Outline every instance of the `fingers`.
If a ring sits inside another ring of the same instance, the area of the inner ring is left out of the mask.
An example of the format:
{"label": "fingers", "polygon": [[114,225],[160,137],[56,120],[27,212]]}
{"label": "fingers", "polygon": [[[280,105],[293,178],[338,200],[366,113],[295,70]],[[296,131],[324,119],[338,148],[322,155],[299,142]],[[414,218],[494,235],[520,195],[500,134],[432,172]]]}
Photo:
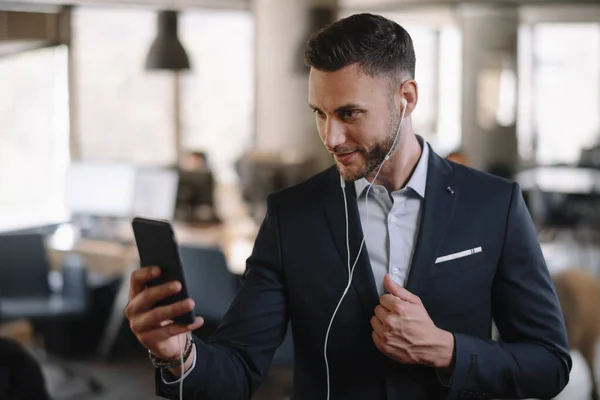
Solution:
{"label": "fingers", "polygon": [[377,332],[373,331],[372,332],[372,338],[377,348],[380,352],[385,353],[383,346],[383,341],[381,337]]}
{"label": "fingers", "polygon": [[373,329],[378,335],[382,335],[385,329],[383,323],[375,316],[374,315],[371,319],[371,325]]}
{"label": "fingers", "polygon": [[160,268],[156,267],[142,267],[144,268],[137,269],[131,274],[130,279],[130,288],[129,299],[131,300],[134,298],[146,288],[147,283],[153,279],[157,278],[160,274]]}
{"label": "fingers", "polygon": [[138,314],[148,310],[154,306],[157,302],[175,294],[181,290],[181,283],[177,281],[173,281],[157,286],[148,288],[144,290],[132,299],[130,301],[125,310],[125,315],[130,319]]}
{"label": "fingers", "polygon": [[382,306],[378,305],[375,309],[375,317],[385,325],[385,324],[388,319],[390,312]]}
{"label": "fingers", "polygon": [[395,312],[399,311],[402,305],[403,301],[401,300],[397,297],[393,295],[389,294],[386,294],[380,297],[380,305],[387,309],[387,310],[391,312]]}
{"label": "fingers", "polygon": [[404,301],[417,304],[420,303],[420,298],[407,290],[401,286],[394,282],[390,274],[386,274],[384,278],[384,285],[387,290],[393,295]]}
{"label": "fingers", "polygon": [[171,337],[198,329],[204,324],[204,320],[200,317],[196,317],[195,322],[189,325],[183,325],[171,323],[143,333],[138,336],[139,339],[142,344],[147,345],[145,344],[158,343],[166,340]]}
{"label": "fingers", "polygon": [[130,320],[130,325],[131,329],[135,334],[139,335],[145,332],[160,328],[162,323],[166,320],[170,320],[194,309],[195,305],[193,300],[188,298],[188,299],[164,306],[155,308],[150,311],[133,316]]}

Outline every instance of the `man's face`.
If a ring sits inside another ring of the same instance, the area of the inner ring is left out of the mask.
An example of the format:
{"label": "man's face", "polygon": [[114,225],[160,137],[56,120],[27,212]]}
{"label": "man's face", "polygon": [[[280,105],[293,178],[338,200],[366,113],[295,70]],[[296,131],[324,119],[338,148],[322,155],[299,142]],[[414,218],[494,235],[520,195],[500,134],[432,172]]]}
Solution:
{"label": "man's face", "polygon": [[394,97],[395,91],[391,90],[389,78],[383,77],[371,77],[364,73],[356,63],[330,73],[312,68],[309,79],[309,105],[314,112],[320,138],[336,161],[337,167],[345,180],[352,181],[362,178],[380,166],[392,146],[400,120],[400,113]]}

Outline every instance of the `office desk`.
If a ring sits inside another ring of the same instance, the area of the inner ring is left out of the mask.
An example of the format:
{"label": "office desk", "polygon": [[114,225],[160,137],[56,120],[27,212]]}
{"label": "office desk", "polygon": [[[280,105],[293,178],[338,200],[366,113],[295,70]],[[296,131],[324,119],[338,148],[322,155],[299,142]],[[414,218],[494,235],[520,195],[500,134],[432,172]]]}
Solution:
{"label": "office desk", "polygon": [[[73,253],[82,256],[89,271],[101,274],[108,277],[118,277],[139,266],[139,259],[131,227],[127,224],[123,224],[115,234],[113,240],[88,239],[79,237],[76,228],[64,223],[47,241],[51,266],[56,269],[60,268],[65,255]],[[245,261],[250,255],[257,232],[257,228],[252,220],[239,221],[234,224],[224,224],[201,228],[187,224],[175,223],[173,225],[178,242],[183,245],[215,246],[221,248],[224,253],[231,271],[236,274],[242,274],[245,269]]]}

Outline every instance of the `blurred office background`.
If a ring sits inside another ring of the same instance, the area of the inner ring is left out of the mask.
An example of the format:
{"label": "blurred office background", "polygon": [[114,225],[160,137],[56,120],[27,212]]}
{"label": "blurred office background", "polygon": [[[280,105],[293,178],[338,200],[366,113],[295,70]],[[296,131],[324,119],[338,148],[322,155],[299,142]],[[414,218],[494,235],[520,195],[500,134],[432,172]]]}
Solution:
{"label": "blurred office background", "polygon": [[[221,318],[233,296],[264,212],[267,194],[300,181],[332,163],[318,138],[313,116],[307,106],[307,71],[300,57],[308,34],[327,23],[356,12],[377,12],[398,21],[412,34],[417,54],[416,79],[420,86],[420,101],[413,118],[415,128],[442,157],[458,150],[467,164],[520,182],[550,269],[560,286],[575,362],[570,383],[560,399],[590,399],[592,380],[600,380],[589,368],[598,357],[590,355],[600,330],[600,298],[596,280],[600,278],[600,17],[599,1],[555,0],[439,1],[429,0],[76,0],[0,1],[0,336],[16,340],[40,362],[49,392],[56,399],[144,399],[154,396],[153,372],[144,349],[136,343],[123,318],[130,272],[139,266],[129,220],[136,215],[168,219],[174,223],[199,313],[209,321],[197,334],[205,338]],[[288,334],[256,399],[285,399],[290,392],[293,358]],[[153,44],[156,40],[168,42],[169,57]]]}

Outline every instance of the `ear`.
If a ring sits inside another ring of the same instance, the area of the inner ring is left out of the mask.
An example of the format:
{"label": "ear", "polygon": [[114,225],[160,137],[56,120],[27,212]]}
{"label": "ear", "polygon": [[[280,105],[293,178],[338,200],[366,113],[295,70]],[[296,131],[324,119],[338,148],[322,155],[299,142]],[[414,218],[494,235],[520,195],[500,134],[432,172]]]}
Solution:
{"label": "ear", "polygon": [[[401,105],[404,99],[406,101],[406,105],[405,118],[409,117],[412,113],[416,107],[418,100],[418,86],[415,80],[410,79],[404,81],[400,86],[396,94],[396,104]],[[400,115],[402,111],[402,108],[399,109]]]}

